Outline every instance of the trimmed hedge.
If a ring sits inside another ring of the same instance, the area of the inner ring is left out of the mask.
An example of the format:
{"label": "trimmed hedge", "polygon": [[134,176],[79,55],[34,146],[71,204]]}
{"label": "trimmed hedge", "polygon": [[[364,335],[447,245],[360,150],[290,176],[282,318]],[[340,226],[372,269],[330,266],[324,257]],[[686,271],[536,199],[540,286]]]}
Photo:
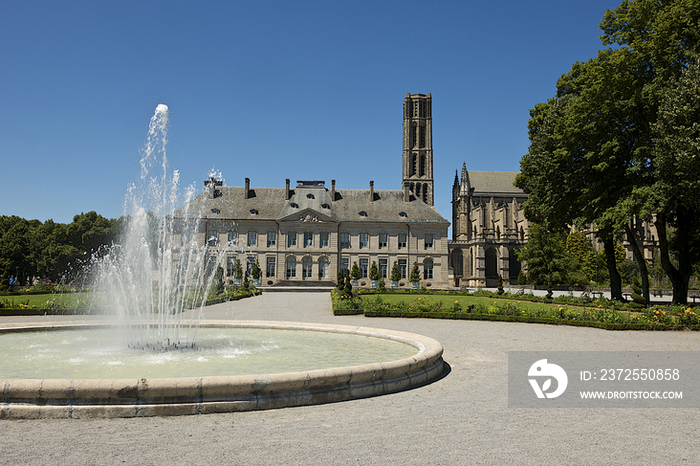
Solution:
{"label": "trimmed hedge", "polygon": [[364,312],[365,317],[384,317],[417,318],[449,319],[456,320],[471,320],[509,322],[532,323],[555,325],[563,325],[598,328],[608,330],[651,330],[655,331],[664,330],[669,330],[673,331],[690,329],[696,331],[700,330],[700,325],[687,326],[646,323],[612,323],[595,321],[569,320],[537,317],[484,314],[477,314],[457,312],[419,312],[397,311],[382,311],[370,310]]}
{"label": "trimmed hedge", "polygon": [[[645,309],[643,312],[621,312],[617,307],[605,308],[600,303],[597,308],[577,307],[571,303],[563,304],[554,302],[555,308],[534,309],[520,306],[520,301],[502,300],[499,306],[495,300],[492,304],[477,303],[466,305],[458,300],[447,304],[444,299],[431,300],[428,296],[408,292],[406,298],[387,302],[380,297],[367,296],[365,292],[361,298],[356,295],[351,298],[334,292],[333,297],[334,315],[352,315],[363,314],[368,317],[438,318],[444,319],[534,323],[553,325],[569,325],[614,330],[700,330],[700,317],[691,306],[670,306]],[[467,294],[471,296],[484,297],[477,294]],[[410,295],[416,296],[411,300]]]}

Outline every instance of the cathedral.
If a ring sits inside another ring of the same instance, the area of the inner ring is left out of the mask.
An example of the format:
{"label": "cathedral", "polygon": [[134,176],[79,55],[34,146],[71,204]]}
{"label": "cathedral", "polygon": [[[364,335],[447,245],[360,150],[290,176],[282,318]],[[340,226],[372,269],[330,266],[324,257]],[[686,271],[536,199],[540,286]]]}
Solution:
{"label": "cathedral", "polygon": [[523,202],[527,199],[527,195],[513,184],[518,172],[470,171],[463,164],[460,178],[456,173],[452,191],[452,240],[448,246],[451,275],[454,286],[479,287],[493,287],[498,285],[500,277],[505,285],[516,285],[521,268],[515,251],[523,246],[527,241],[529,225],[522,208]]}

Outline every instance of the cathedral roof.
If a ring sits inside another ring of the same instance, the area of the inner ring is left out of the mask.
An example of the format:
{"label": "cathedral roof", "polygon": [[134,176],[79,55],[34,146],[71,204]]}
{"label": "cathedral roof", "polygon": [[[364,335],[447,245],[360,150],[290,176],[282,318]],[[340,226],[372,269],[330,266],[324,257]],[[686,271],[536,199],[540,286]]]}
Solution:
{"label": "cathedral roof", "polygon": [[513,184],[516,176],[519,172],[484,171],[468,171],[470,185],[474,190],[473,194],[477,195],[482,194],[503,194],[524,195],[524,192]]}

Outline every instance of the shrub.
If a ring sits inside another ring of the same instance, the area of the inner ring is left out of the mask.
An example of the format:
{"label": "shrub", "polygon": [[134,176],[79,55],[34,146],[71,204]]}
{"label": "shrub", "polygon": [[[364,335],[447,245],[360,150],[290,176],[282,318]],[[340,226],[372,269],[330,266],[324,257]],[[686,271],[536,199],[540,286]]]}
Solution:
{"label": "shrub", "polygon": [[351,269],[350,275],[353,280],[359,280],[360,278],[360,273],[359,268],[357,262],[353,262],[352,271]]}
{"label": "shrub", "polygon": [[372,280],[376,281],[380,279],[378,268],[376,261],[372,261],[371,268],[370,266],[369,276],[370,280]]}
{"label": "shrub", "polygon": [[410,273],[409,281],[414,282],[419,282],[420,280],[420,273],[419,269],[418,264],[417,262],[414,262],[412,269]]}
{"label": "shrub", "polygon": [[396,261],[394,261],[391,272],[390,279],[397,282],[401,279],[400,272]]}

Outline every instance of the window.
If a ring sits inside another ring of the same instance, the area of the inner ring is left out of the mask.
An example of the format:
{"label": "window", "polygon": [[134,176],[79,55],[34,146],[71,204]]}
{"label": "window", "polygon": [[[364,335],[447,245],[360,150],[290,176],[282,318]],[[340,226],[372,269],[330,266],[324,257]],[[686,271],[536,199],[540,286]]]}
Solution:
{"label": "window", "polygon": [[433,279],[433,261],[429,259],[426,259],[423,264],[423,271],[424,279]]}
{"label": "window", "polygon": [[407,275],[407,260],[405,259],[399,259],[398,261],[398,265],[401,278],[402,279],[406,279]]}
{"label": "window", "polygon": [[407,235],[405,234],[399,234],[398,237],[398,249],[406,249],[407,245]]}
{"label": "window", "polygon": [[324,257],[321,257],[318,262],[319,266],[318,274],[319,276],[319,280],[328,280],[328,269],[329,263],[328,258]]}
{"label": "window", "polygon": [[340,261],[340,270],[349,270],[349,258],[341,258]]}
{"label": "window", "polygon": [[360,233],[359,245],[360,249],[365,249],[369,248],[369,235],[366,233]]}
{"label": "window", "polygon": [[341,232],[340,235],[340,248],[342,249],[346,249],[350,248],[350,238],[349,233],[345,232]]}
{"label": "window", "polygon": [[216,246],[218,243],[218,232],[215,230],[210,230],[208,236],[207,245],[210,246]]}
{"label": "window", "polygon": [[247,235],[247,246],[249,247],[253,247],[257,246],[257,232],[253,231],[249,231]]}
{"label": "window", "polygon": [[313,263],[311,258],[309,257],[305,257],[302,262],[302,279],[304,280],[308,280],[312,279],[312,273]]}
{"label": "window", "polygon": [[380,257],[379,262],[379,273],[381,278],[387,278],[388,264],[388,259],[381,259]]}
{"label": "window", "polygon": [[190,239],[189,234],[189,232],[182,232],[181,235],[180,240],[181,238],[181,246],[185,246],[188,245]]}
{"label": "window", "polygon": [[313,233],[311,232],[304,232],[304,240],[303,247],[305,248],[312,247],[313,245]]}
{"label": "window", "polygon": [[214,273],[217,263],[217,257],[215,256],[209,256],[206,262],[205,267],[205,275],[206,277],[210,277],[212,273]]}
{"label": "window", "polygon": [[367,278],[368,276],[368,261],[370,261],[366,258],[361,258],[359,262],[360,278]]}
{"label": "window", "polygon": [[379,236],[379,249],[387,249],[388,245],[388,235],[385,233],[380,233]]}
{"label": "window", "polygon": [[327,232],[321,232],[320,235],[320,247],[323,248],[328,248],[329,246],[329,233]]}
{"label": "window", "polygon": [[275,257],[268,257],[266,261],[266,277],[270,278],[271,277],[275,277]]}
{"label": "window", "polygon": [[426,128],[425,126],[421,126],[420,129],[420,146],[421,148],[425,147],[426,143]]}
{"label": "window", "polygon": [[296,277],[296,261],[295,257],[288,257],[286,261],[286,278],[289,279],[295,279]]}
{"label": "window", "polygon": [[237,239],[237,232],[233,231],[229,231],[228,234],[228,242],[231,243],[236,243]]}
{"label": "window", "polygon": [[287,247],[290,248],[292,247],[296,247],[297,238],[296,237],[296,232],[288,232],[287,235]]}
{"label": "window", "polygon": [[426,234],[424,237],[424,246],[426,250],[432,250],[433,248],[433,235],[431,234]]}
{"label": "window", "polygon": [[233,276],[234,274],[234,270],[236,258],[232,256],[227,258],[227,262],[226,275],[229,276]]}
{"label": "window", "polygon": [[267,247],[275,247],[276,245],[276,233],[275,231],[271,231],[267,233]]}

